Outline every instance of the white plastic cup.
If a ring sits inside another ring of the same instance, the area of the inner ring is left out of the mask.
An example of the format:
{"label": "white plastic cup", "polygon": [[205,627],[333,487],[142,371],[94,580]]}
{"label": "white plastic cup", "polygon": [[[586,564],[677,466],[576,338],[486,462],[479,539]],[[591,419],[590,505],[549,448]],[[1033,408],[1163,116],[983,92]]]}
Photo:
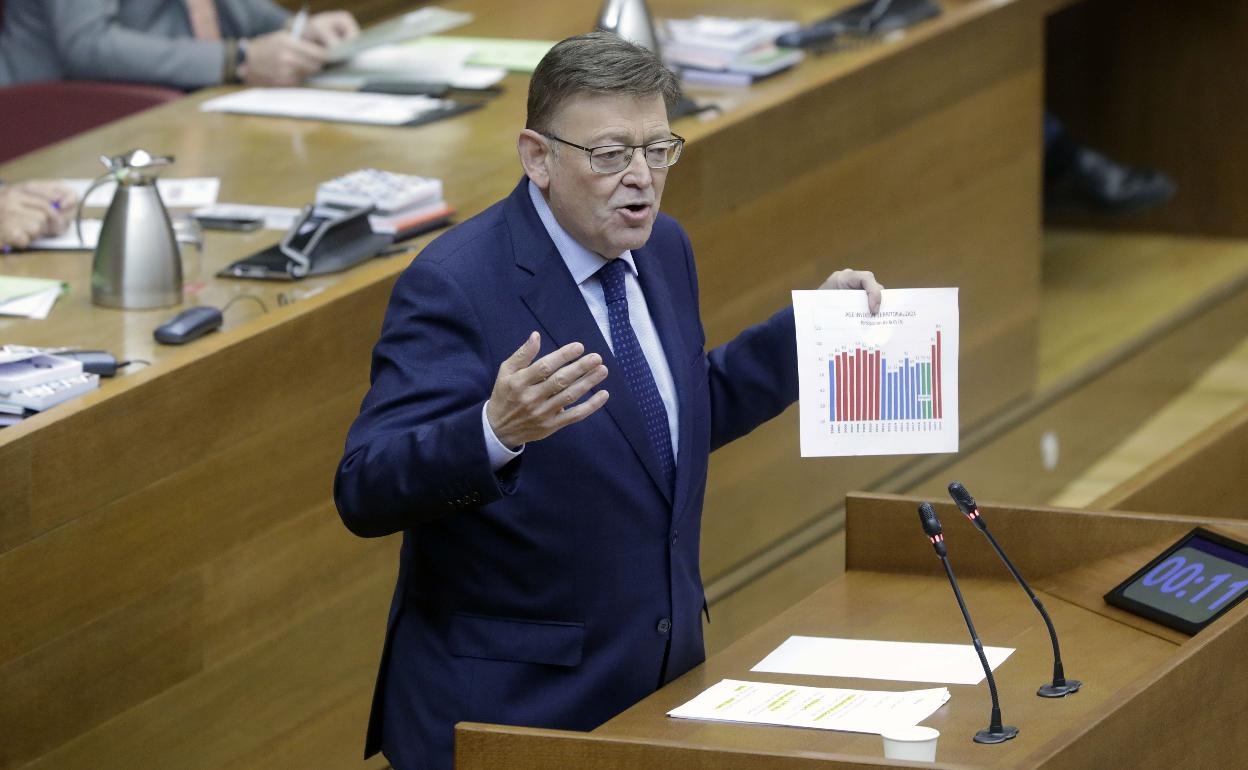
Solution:
{"label": "white plastic cup", "polygon": [[881,733],[884,749],[884,757],[893,759],[934,762],[936,758],[937,743],[940,733],[936,729],[923,726],[906,726],[887,729]]}

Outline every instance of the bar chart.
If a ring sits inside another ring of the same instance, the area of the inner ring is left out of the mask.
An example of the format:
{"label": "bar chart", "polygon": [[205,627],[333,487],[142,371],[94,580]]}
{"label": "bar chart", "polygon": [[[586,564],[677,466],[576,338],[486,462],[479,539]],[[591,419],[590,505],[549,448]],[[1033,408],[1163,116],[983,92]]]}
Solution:
{"label": "bar chart", "polygon": [[891,360],[878,348],[867,349],[861,346],[833,353],[828,359],[828,416],[835,429],[853,423],[886,422],[899,429],[907,422],[942,419],[941,376],[942,331],[937,328],[929,349],[920,353],[904,352],[899,360]]}
{"label": "bar chart", "polygon": [[958,451],[957,361],[958,357],[958,297],[956,289],[904,289],[886,291],[878,314],[869,313],[864,292],[838,291],[793,292],[798,345],[802,456],[929,453]]}

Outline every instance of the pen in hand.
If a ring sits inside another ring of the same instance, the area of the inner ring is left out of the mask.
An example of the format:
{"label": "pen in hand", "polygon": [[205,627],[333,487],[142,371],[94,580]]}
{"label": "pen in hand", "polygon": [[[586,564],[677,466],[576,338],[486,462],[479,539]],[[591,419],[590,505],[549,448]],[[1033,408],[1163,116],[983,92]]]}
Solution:
{"label": "pen in hand", "polygon": [[308,19],[308,5],[305,3],[296,14],[293,19],[290,30],[291,37],[297,40],[302,38]]}

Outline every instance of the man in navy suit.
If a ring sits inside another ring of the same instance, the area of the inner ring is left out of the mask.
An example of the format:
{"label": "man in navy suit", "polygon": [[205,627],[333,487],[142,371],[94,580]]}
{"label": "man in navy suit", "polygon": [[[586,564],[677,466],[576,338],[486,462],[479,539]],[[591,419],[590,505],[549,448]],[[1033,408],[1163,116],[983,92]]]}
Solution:
{"label": "man in navy suit", "polygon": [[[336,503],[346,526],[362,537],[404,532],[399,570],[366,743],[366,756],[381,749],[397,770],[451,767],[454,723],[472,721],[586,730],[593,728],[704,660],[701,617],[706,607],[699,571],[699,529],[709,453],[779,413],[798,396],[793,312],[789,307],[707,354],[699,315],[696,273],[689,239],[676,222],[658,212],[668,168],[679,159],[685,141],[670,131],[666,108],[679,93],[674,77],[651,52],[604,32],[563,40],[546,55],[531,79],[527,124],[517,142],[525,175],[510,196],[432,242],[398,279],[373,359],[372,386],[350,431],[336,480]],[[834,272],[823,288],[867,290],[872,311],[878,310],[880,287],[869,272]]]}

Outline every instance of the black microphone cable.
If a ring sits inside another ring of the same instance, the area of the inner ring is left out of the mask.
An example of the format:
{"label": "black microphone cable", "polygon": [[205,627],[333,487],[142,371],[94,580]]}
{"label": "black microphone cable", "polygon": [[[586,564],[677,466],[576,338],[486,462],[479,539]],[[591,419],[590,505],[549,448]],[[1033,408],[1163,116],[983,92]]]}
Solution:
{"label": "black microphone cable", "polygon": [[1018,736],[1019,731],[1017,727],[1002,724],[1001,712],[995,679],[972,621],[947,556],[947,551],[940,522],[930,504],[924,501],[918,508],[921,524],[943,565],[952,587],[958,604],[971,636],[972,642],[985,673],[991,698],[991,708],[990,725],[973,736],[975,742],[985,744],[998,744]]}
{"label": "black microphone cable", "polygon": [[1083,684],[1080,680],[1069,679],[1065,677],[1056,630],[1043,604],[1021,575],[995,539],[978,509],[976,500],[963,485],[956,481],[949,484],[948,489],[949,494],[959,509],[985,537],[1010,572],[1029,597],[1045,622],[1052,644],[1054,660],[1052,681],[1043,685],[1036,691],[1040,697],[1054,698],[1061,697],[1077,692]]}

